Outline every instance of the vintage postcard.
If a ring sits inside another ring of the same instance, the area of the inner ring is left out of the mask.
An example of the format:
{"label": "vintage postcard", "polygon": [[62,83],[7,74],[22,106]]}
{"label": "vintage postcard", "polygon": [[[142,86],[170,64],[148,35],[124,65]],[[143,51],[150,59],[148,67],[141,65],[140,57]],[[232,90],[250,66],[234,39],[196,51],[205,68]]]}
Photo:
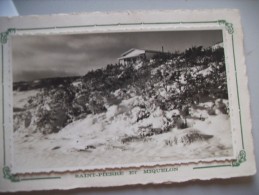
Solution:
{"label": "vintage postcard", "polygon": [[35,16],[0,18],[1,46],[1,110],[0,191],[23,191],[57,189],[70,189],[80,187],[97,187],[131,185],[137,184],[182,182],[195,179],[206,180],[216,178],[228,178],[252,175],[256,172],[251,129],[250,104],[243,47],[243,36],[238,10],[201,10],[167,11],[151,11],[91,13],[67,15]]}

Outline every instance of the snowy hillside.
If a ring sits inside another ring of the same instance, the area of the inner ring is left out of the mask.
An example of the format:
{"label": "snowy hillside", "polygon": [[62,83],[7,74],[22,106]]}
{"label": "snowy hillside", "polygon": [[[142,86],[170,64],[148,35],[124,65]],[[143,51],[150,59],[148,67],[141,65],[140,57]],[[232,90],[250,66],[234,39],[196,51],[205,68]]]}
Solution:
{"label": "snowy hillside", "polygon": [[[15,136],[14,140],[15,152],[14,158],[16,166],[21,170],[28,167],[37,169],[81,166],[85,167],[92,166],[143,163],[170,162],[182,160],[214,158],[215,157],[228,157],[232,155],[231,131],[228,110],[228,101],[226,77],[223,48],[214,49],[198,47],[194,47],[182,53],[160,53],[152,59],[126,65],[116,64],[110,64],[105,68],[88,72],[85,76],[71,79],[64,78],[62,82],[53,82],[50,78],[47,85],[38,84],[32,88],[24,83],[28,87],[22,88],[16,83],[14,91],[14,126]],[[44,83],[44,80],[37,82]]]}

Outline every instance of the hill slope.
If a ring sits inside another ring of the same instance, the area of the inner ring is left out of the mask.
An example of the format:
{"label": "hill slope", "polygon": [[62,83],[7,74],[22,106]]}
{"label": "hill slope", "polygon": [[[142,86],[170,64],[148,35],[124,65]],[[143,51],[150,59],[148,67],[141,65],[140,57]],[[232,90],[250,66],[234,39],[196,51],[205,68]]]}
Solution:
{"label": "hill slope", "polygon": [[[194,47],[182,53],[167,54],[162,53],[147,61],[138,61],[133,64],[125,65],[115,64],[93,71],[88,72],[85,76],[76,78],[67,78],[55,85],[38,85],[42,87],[22,89],[16,86],[14,93],[14,123],[16,152],[15,156],[16,162],[22,168],[26,167],[29,159],[35,158],[34,162],[28,163],[33,167],[58,167],[63,165],[72,166],[78,166],[76,162],[71,162],[66,155],[73,156],[84,160],[84,166],[149,162],[155,162],[217,157],[226,157],[232,154],[231,132],[228,111],[228,100],[226,75],[223,49],[204,49],[200,47]],[[37,154],[28,153],[32,148]],[[54,162],[57,156],[61,164]]]}

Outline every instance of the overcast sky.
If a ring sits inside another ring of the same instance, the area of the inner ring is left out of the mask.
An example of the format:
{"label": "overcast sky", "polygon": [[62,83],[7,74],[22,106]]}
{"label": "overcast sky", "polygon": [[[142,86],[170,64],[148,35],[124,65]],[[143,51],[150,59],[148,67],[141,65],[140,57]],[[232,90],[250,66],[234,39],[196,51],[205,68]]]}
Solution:
{"label": "overcast sky", "polygon": [[116,63],[121,54],[132,48],[148,49],[161,51],[162,45],[165,49],[163,50],[172,52],[177,50],[182,51],[193,46],[202,46],[207,47],[219,42],[222,42],[222,32],[218,30],[209,31],[185,31],[163,32],[147,32],[125,33],[112,33],[67,35],[19,36],[14,36],[12,41],[13,61],[13,81],[25,81],[43,78],[69,76],[85,75],[90,70],[100,68],[112,63]]}

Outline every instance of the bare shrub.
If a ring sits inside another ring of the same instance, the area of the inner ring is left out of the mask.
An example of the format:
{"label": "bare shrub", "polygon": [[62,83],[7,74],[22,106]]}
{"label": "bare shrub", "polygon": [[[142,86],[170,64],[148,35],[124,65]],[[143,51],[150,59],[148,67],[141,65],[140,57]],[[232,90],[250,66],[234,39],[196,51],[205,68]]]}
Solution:
{"label": "bare shrub", "polygon": [[168,139],[164,140],[166,146],[173,146],[173,141],[171,139]]}
{"label": "bare shrub", "polygon": [[207,111],[209,115],[216,115],[215,109],[211,108],[209,109],[207,110],[209,111]]}
{"label": "bare shrub", "polygon": [[184,129],[188,127],[186,119],[183,119],[179,117],[180,118],[177,118],[175,122],[175,126],[179,129]]}

